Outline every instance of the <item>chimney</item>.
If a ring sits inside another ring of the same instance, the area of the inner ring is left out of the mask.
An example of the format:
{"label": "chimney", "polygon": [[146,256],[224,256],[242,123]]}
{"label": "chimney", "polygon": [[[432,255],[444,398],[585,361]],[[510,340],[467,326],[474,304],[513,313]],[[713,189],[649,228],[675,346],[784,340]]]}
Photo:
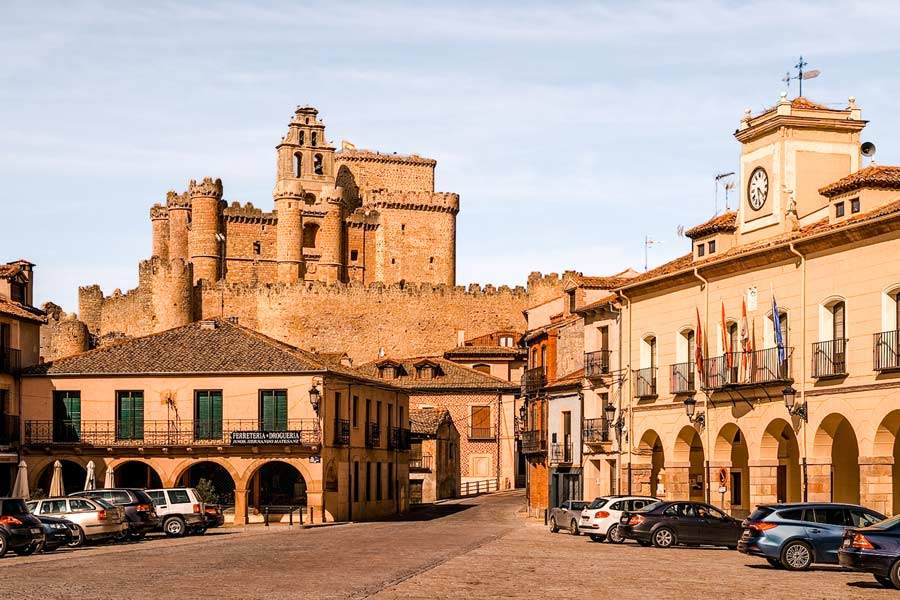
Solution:
{"label": "chimney", "polygon": [[463,330],[458,330],[457,333],[457,347],[463,347],[465,344],[465,331]]}

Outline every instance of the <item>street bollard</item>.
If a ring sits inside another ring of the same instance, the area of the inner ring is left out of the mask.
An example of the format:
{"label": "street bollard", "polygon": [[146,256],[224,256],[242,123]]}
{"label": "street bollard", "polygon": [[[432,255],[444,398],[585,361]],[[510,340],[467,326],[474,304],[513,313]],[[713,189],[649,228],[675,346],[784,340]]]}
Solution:
{"label": "street bollard", "polygon": [[265,508],[264,515],[264,521],[265,527],[269,527],[269,507],[268,504]]}
{"label": "street bollard", "polygon": [[308,507],[309,513],[309,523],[312,524],[314,523],[314,510],[312,506]]}
{"label": "street bollard", "polygon": [[289,506],[289,529],[293,529],[293,506]]}
{"label": "street bollard", "polygon": [[303,507],[299,505],[298,510],[299,520],[301,527],[303,524],[303,518],[304,516],[303,511]]}

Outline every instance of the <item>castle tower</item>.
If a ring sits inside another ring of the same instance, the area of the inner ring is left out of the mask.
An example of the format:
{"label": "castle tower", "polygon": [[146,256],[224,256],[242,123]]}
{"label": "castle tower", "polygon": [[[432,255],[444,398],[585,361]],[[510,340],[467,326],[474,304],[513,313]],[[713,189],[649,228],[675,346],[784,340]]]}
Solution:
{"label": "castle tower", "polygon": [[164,260],[168,260],[169,256],[169,220],[167,207],[157,203],[152,206],[150,212],[150,216],[152,227],[152,252],[151,256],[157,256]]}
{"label": "castle tower", "polygon": [[54,337],[54,345],[52,349],[52,356],[48,357],[50,361],[69,356],[86,351],[89,347],[89,334],[87,325],[77,319],[75,315],[66,315],[59,322],[57,326],[57,331]]}
{"label": "castle tower", "polygon": [[287,133],[277,147],[277,181],[293,179],[301,181],[304,190],[318,198],[323,188],[334,184],[335,177],[334,160],[334,148],[329,146],[325,138],[325,124],[317,118],[318,110],[309,106],[303,106],[296,109]]}
{"label": "castle tower", "polygon": [[343,265],[344,217],[342,191],[339,187],[325,192],[322,199],[325,210],[325,214],[320,231],[322,251],[318,267],[317,279],[324,282],[331,283],[343,280]]}
{"label": "castle tower", "polygon": [[158,332],[188,324],[193,321],[193,284],[192,265],[180,259],[174,259],[167,262],[156,260],[151,261],[150,283],[152,291],[153,332]]}
{"label": "castle tower", "polygon": [[219,280],[222,246],[219,237],[222,233],[222,183],[220,179],[205,178],[199,182],[191,180],[189,184],[189,193],[191,206],[190,259],[193,265],[194,284],[201,279],[213,283]]}
{"label": "castle tower", "polygon": [[276,241],[277,278],[280,283],[290,283],[300,280],[303,275],[302,243],[304,194],[302,186],[298,180],[279,180],[273,192],[277,216]]}
{"label": "castle tower", "polygon": [[169,260],[180,259],[186,262],[189,258],[188,243],[188,225],[191,219],[191,208],[189,196],[185,193],[179,194],[170,190],[167,194],[167,206],[169,228],[168,243]]}

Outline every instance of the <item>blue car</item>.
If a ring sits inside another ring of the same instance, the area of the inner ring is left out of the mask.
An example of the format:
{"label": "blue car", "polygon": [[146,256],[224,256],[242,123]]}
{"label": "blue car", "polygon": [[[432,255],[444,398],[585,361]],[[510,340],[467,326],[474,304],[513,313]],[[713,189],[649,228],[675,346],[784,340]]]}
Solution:
{"label": "blue car", "polygon": [[830,503],[761,504],[743,523],[744,530],[738,545],[739,552],[765,558],[773,567],[794,570],[806,570],[814,563],[837,564],[839,551],[847,529],[853,527],[865,527],[886,519],[884,515],[857,505]]}

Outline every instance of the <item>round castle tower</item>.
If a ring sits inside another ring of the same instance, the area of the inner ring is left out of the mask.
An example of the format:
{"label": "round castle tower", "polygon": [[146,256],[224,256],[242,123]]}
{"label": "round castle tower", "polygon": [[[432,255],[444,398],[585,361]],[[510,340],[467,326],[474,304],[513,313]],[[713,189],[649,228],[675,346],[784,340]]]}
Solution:
{"label": "round castle tower", "polygon": [[220,271],[222,244],[218,239],[222,234],[222,199],[223,189],[221,180],[207,177],[199,182],[192,179],[189,183],[188,193],[190,197],[191,217],[191,226],[189,236],[190,261],[193,265],[194,283],[202,279],[214,284],[220,277]]}
{"label": "round castle tower", "polygon": [[73,355],[86,351],[89,347],[89,334],[87,325],[81,321],[73,314],[64,315],[58,323],[56,332],[53,339],[52,360]]}
{"label": "round castle tower", "polygon": [[167,207],[169,231],[168,238],[168,259],[179,259],[186,262],[189,258],[188,245],[188,225],[191,219],[191,211],[190,198],[186,192],[179,194],[174,191],[168,191],[166,207]]}
{"label": "round castle tower", "polygon": [[169,216],[167,207],[157,203],[152,206],[150,210],[150,216],[152,227],[152,252],[151,256],[156,256],[164,260],[168,260],[169,256]]}

